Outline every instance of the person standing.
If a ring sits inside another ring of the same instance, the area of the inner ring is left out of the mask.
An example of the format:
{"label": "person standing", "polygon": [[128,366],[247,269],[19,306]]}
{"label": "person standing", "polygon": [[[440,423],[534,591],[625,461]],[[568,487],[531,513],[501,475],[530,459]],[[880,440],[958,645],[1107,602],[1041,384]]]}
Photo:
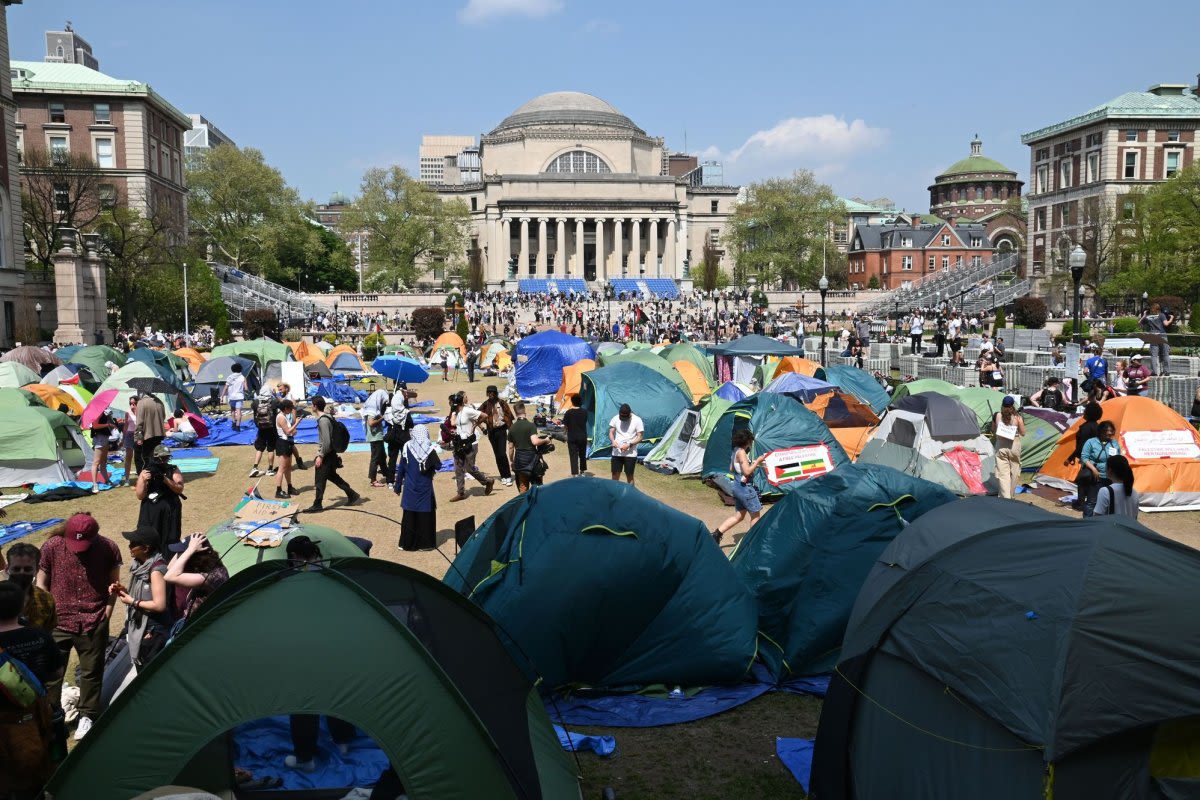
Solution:
{"label": "person standing", "polygon": [[1083,447],[1081,457],[1084,469],[1089,472],[1091,477],[1082,515],[1088,517],[1093,516],[1099,490],[1110,483],[1107,472],[1108,459],[1122,454],[1119,443],[1115,439],[1115,424],[1106,420],[1099,423],[1098,436],[1087,441]]}
{"label": "person standing", "polygon": [[735,513],[722,522],[712,533],[715,542],[719,545],[725,533],[741,522],[749,513],[752,526],[762,514],[762,504],[758,491],[753,482],[754,472],[760,468],[766,457],[765,453],[752,461],[749,457],[750,449],[754,440],[754,434],[748,429],[738,429],[733,432],[730,470],[732,477],[732,490],[735,507]]}
{"label": "person standing", "polygon": [[1113,455],[1108,458],[1107,465],[1108,485],[1098,490],[1094,516],[1117,515],[1136,520],[1139,512],[1138,504],[1140,499],[1134,488],[1134,475],[1128,459],[1123,455]]}
{"label": "person standing", "polygon": [[533,472],[538,460],[538,453],[535,448],[550,443],[550,438],[539,433],[536,426],[526,416],[526,405],[518,400],[512,407],[515,418],[508,432],[508,454],[516,480],[518,492],[523,494],[529,489]]}
{"label": "person standing", "polygon": [[1108,365],[1102,354],[1102,347],[1099,343],[1092,346],[1093,355],[1087,359],[1084,364],[1088,385],[1084,387],[1086,391],[1090,392],[1093,386],[1098,382],[1107,387],[1108,381]]}
{"label": "person standing", "polygon": [[242,406],[245,398],[246,380],[240,363],[236,362],[231,366],[231,374],[227,377],[221,393],[221,399],[228,402],[231,410],[233,431],[240,431],[242,418]]}
{"label": "person standing", "polygon": [[384,421],[387,427],[385,438],[387,450],[387,466],[386,475],[394,476],[399,455],[403,447],[409,440],[414,424],[408,405],[409,400],[417,396],[416,392],[408,390],[406,384],[399,383],[384,414]]}
{"label": "person standing", "polygon": [[1167,330],[1175,321],[1175,317],[1167,311],[1162,309],[1159,303],[1151,303],[1149,310],[1143,313],[1140,319],[1141,326],[1148,334],[1145,338],[1150,350],[1150,372],[1155,375],[1168,376],[1170,372],[1169,358],[1170,352]]}
{"label": "person standing", "polygon": [[264,385],[255,399],[252,412],[257,431],[254,446],[257,455],[248,477],[255,478],[265,475],[260,469],[263,453],[267,453],[267,477],[276,475],[275,460],[278,439],[276,421],[279,408],[279,397],[269,387]]}
{"label": "person standing", "polygon": [[573,394],[571,398],[572,407],[563,416],[562,420],[566,435],[570,467],[572,476],[586,475],[587,471],[587,450],[588,446],[587,427],[587,411],[581,407],[582,401],[579,394]]}
{"label": "person standing", "polygon": [[1020,462],[1021,446],[1021,438],[1026,434],[1023,420],[1016,408],[1014,399],[1010,394],[1003,398],[1001,410],[994,415],[992,428],[995,437],[996,459],[996,469],[999,486],[999,497],[1012,499],[1016,488],[1020,485],[1021,466]]}
{"label": "person standing", "polygon": [[508,430],[514,419],[513,411],[507,402],[500,398],[496,386],[490,384],[486,389],[486,399],[479,409],[484,416],[489,442],[495,458],[501,483],[506,486],[512,485],[513,481],[506,450]]}
{"label": "person standing", "polygon": [[399,547],[405,551],[430,550],[436,548],[436,499],[432,480],[441,467],[441,460],[430,440],[427,427],[420,424],[412,429],[410,438],[402,450],[396,465],[394,491],[401,496],[402,519]]}
{"label": "person standing", "polygon": [[122,424],[122,444],[124,451],[123,468],[125,472],[125,485],[133,485],[136,481],[135,476],[140,469],[136,465],[134,456],[136,449],[135,437],[136,425],[136,408],[139,400],[136,395],[129,398],[128,410]]}
{"label": "person standing", "polygon": [[465,484],[465,477],[468,473],[485,487],[484,495],[490,495],[494,489],[495,479],[488,478],[476,465],[478,450],[477,430],[483,417],[482,413],[467,403],[463,392],[459,392],[451,397],[452,403],[451,414],[454,424],[454,435],[452,441],[454,460],[454,470],[457,492],[450,502],[456,502],[466,499]]}
{"label": "person standing", "polygon": [[146,393],[140,396],[136,409],[135,443],[138,449],[135,455],[135,463],[139,473],[145,468],[145,464],[151,459],[155,448],[160,444],[165,436],[165,406],[154,394]]}
{"label": "person standing", "polygon": [[[108,625],[116,599],[108,590],[112,584],[119,581],[122,558],[116,543],[101,535],[97,521],[90,514],[78,513],[67,520],[63,535],[53,536],[44,544],[37,579],[38,587],[50,592],[54,597],[58,618],[53,638],[64,663],[75,650],[79,663],[79,716],[75,736],[76,741],[83,739],[90,730],[94,719],[99,714],[105,654],[108,642]],[[62,682],[60,677],[48,686],[52,707],[60,706]]]}
{"label": "person standing", "polygon": [[475,383],[475,371],[479,356],[479,351],[472,342],[466,356],[466,365],[468,376],[468,382]]}
{"label": "person standing", "polygon": [[914,309],[910,317],[910,352],[914,355],[920,355],[922,351],[922,339],[924,328],[924,320],[921,312]]}
{"label": "person standing", "polygon": [[1139,354],[1133,354],[1130,359],[1130,366],[1124,371],[1122,376],[1126,383],[1126,395],[1131,396],[1145,396],[1148,392],[1148,384],[1151,373],[1143,363],[1143,357]]}
{"label": "person standing", "polygon": [[644,436],[644,424],[641,418],[633,413],[629,404],[622,404],[617,415],[610,420],[608,431],[612,449],[611,464],[611,480],[619,480],[622,472],[630,485],[635,484],[634,475],[638,457],[637,448]]}
{"label": "person standing", "polygon": [[97,416],[91,425],[93,453],[92,475],[93,483],[91,491],[94,495],[99,493],[102,478],[104,484],[108,485],[111,481],[108,471],[107,464],[111,436],[116,430],[116,423],[109,410],[105,410]]}
{"label": "person standing", "polygon": [[1042,388],[1030,397],[1030,404],[1055,411],[1064,411],[1067,404],[1065,396],[1060,386],[1060,379],[1055,376],[1051,376],[1046,379]]}
{"label": "person standing", "polygon": [[52,594],[46,590],[37,586],[35,580],[38,571],[41,555],[37,547],[23,542],[18,542],[10,547],[7,554],[7,564],[5,568],[7,579],[17,584],[26,592],[26,600],[21,615],[27,625],[42,630],[48,634],[52,634],[57,625],[57,616],[55,602]]}
{"label": "person standing", "polygon": [[[300,421],[296,416],[294,402],[285,396],[278,404],[274,422],[276,447],[275,453],[279,458],[279,465],[276,475],[276,487],[275,498],[286,500],[298,494],[292,483],[293,461],[292,455],[295,444],[295,435]],[[286,491],[282,488],[286,485]]]}
{"label": "person standing", "polygon": [[337,472],[342,462],[339,454],[333,446],[333,419],[326,411],[326,399],[318,395],[312,402],[317,415],[318,441],[318,454],[315,461],[315,494],[313,504],[303,511],[307,513],[315,513],[323,511],[323,500],[327,483],[331,482],[347,495],[347,505],[357,505],[361,498]]}
{"label": "person standing", "polygon": [[184,480],[179,467],[171,463],[171,450],[164,445],[159,445],[155,449],[152,457],[138,477],[134,493],[140,502],[138,525],[151,527],[158,531],[160,536],[160,552],[181,539],[182,513],[182,500],[187,498],[184,494]]}
{"label": "person standing", "polygon": [[370,447],[370,458],[368,478],[372,487],[380,488],[389,485],[393,477],[389,469],[385,443],[386,433],[384,418],[387,409],[392,400],[385,389],[379,388],[372,392],[363,405],[362,416],[366,440]]}
{"label": "person standing", "polygon": [[132,562],[129,587],[115,583],[109,588],[116,599],[127,607],[125,634],[132,663],[138,668],[143,667],[165,646],[172,624],[166,579],[167,565],[159,550],[160,544],[156,529],[139,525],[134,531],[121,534],[127,541]]}
{"label": "person standing", "polygon": [[[1075,448],[1072,454],[1064,462],[1064,466],[1071,466],[1080,461],[1083,449],[1087,441],[1098,436],[1099,426],[1103,411],[1099,402],[1089,402],[1084,406],[1083,415],[1083,420],[1075,433]],[[1076,500],[1072,505],[1073,510],[1083,510],[1090,482],[1091,473],[1081,466],[1075,480],[1077,489]]]}

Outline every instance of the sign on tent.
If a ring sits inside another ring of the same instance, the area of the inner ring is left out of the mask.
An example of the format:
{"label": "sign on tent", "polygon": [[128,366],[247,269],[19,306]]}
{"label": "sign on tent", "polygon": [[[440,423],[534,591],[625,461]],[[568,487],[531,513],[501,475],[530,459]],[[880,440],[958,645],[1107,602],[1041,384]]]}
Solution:
{"label": "sign on tent", "polygon": [[797,481],[802,481],[825,474],[833,469],[833,461],[827,444],[819,443],[776,450],[769,453],[765,460],[767,480],[774,486],[779,486]]}
{"label": "sign on tent", "polygon": [[1135,460],[1163,459],[1194,459],[1200,457],[1200,448],[1192,431],[1184,430],[1162,430],[1158,431],[1127,431],[1121,434],[1125,451]]}

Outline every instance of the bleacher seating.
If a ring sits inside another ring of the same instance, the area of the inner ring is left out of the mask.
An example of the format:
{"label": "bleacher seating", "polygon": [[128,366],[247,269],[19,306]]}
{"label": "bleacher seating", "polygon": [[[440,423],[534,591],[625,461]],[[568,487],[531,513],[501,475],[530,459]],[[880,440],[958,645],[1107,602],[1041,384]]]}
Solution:
{"label": "bleacher seating", "polygon": [[518,289],[521,294],[547,294],[550,290],[548,281],[544,279],[520,279],[518,285]]}
{"label": "bleacher seating", "polygon": [[586,294],[588,290],[585,280],[575,278],[573,279],[565,278],[555,280],[555,282],[558,292],[562,294]]}
{"label": "bleacher seating", "polygon": [[637,280],[625,278],[612,278],[609,282],[612,287],[614,292],[618,294],[624,293],[627,297],[631,297],[640,295],[640,291]]}
{"label": "bleacher seating", "polygon": [[662,299],[679,299],[679,294],[678,287],[673,279],[665,278],[647,278],[644,282],[653,296]]}
{"label": "bleacher seating", "polygon": [[281,315],[288,313],[303,315],[311,314],[317,308],[328,308],[324,302],[232,267],[214,262],[207,263],[220,282],[221,294],[232,320],[240,320],[245,311],[260,309],[270,309]]}

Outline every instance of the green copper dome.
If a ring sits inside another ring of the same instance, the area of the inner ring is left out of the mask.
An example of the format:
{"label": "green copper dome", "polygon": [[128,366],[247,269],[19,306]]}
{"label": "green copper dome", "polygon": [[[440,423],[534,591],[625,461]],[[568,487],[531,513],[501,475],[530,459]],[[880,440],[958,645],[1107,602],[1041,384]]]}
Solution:
{"label": "green copper dome", "polygon": [[957,162],[938,175],[938,179],[973,173],[1008,173],[1015,176],[1015,172],[999,162],[982,155],[982,142],[977,135],[971,143],[971,155]]}

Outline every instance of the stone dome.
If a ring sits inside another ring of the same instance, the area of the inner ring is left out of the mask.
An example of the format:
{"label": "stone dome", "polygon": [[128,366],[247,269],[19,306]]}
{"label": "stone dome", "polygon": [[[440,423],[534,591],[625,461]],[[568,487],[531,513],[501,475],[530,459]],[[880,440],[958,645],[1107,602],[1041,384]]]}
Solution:
{"label": "stone dome", "polygon": [[572,126],[607,127],[644,135],[643,131],[608,102],[587,93],[568,91],[546,93],[525,103],[502,121],[491,133],[495,134],[519,128],[538,126]]}

